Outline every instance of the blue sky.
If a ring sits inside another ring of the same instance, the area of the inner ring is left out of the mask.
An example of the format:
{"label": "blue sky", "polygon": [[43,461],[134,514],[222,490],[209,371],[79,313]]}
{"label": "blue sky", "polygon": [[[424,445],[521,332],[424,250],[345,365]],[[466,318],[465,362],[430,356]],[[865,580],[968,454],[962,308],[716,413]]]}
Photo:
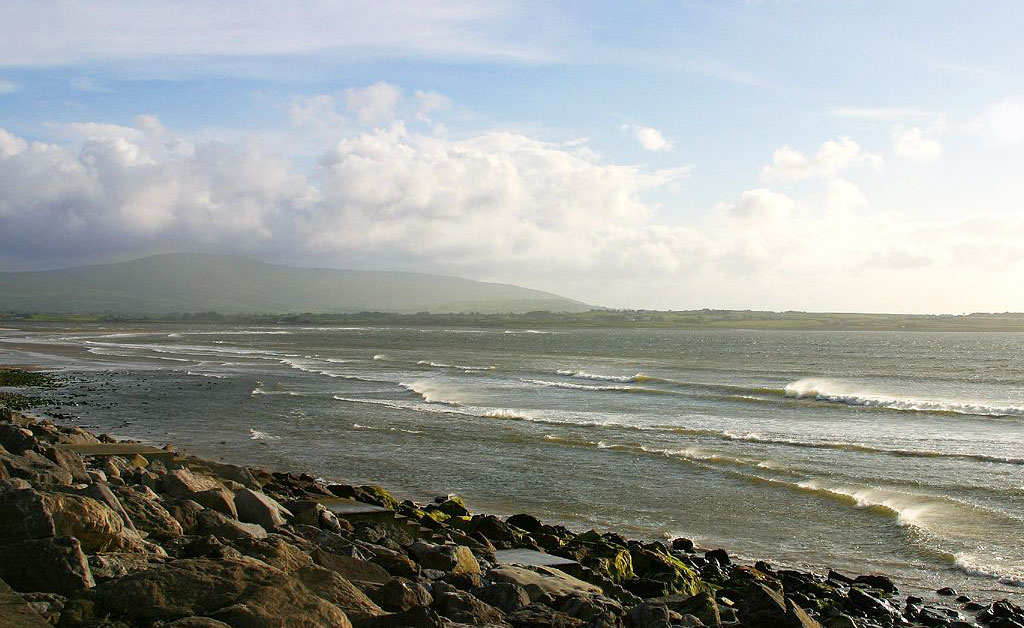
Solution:
{"label": "blue sky", "polygon": [[945,312],[1024,310],[1024,46],[1019,45],[1024,6],[1017,2],[602,2],[96,2],[7,1],[0,6],[0,269],[29,269],[118,260],[171,250],[223,251],[289,264],[437,272],[532,286],[606,306]]}

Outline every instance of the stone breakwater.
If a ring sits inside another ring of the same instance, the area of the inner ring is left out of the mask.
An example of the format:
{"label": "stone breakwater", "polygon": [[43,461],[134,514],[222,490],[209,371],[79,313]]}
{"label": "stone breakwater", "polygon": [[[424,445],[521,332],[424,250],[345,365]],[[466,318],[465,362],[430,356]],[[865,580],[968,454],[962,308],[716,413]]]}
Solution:
{"label": "stone breakwater", "polygon": [[316,477],[230,465],[113,439],[6,410],[0,410],[0,626],[125,627],[397,627],[512,626],[664,628],[668,626],[838,628],[910,626],[1024,628],[1024,611],[1007,600],[984,604],[944,589],[930,602],[914,596],[901,597],[893,581],[882,575],[817,574],[774,568],[768,563],[736,564],[723,549],[702,550],[683,538],[666,544],[625,539],[616,533],[574,532],[523,513],[506,518],[470,513],[462,499],[446,495],[426,504],[398,500],[382,487],[335,484]]}

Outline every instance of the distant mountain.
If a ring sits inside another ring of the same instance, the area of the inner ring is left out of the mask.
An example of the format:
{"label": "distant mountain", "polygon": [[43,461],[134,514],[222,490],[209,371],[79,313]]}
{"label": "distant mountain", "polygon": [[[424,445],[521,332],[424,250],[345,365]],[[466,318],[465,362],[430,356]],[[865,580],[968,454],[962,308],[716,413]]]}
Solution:
{"label": "distant mountain", "polygon": [[159,314],[215,311],[225,314],[249,313],[342,312],[376,311],[389,312],[523,312],[532,311],[577,312],[590,309],[586,304],[549,293],[506,284],[489,283],[447,276],[413,273],[300,268],[274,265],[236,256],[197,254],[164,254],[127,262],[44,271],[0,272],[0,312],[41,312],[59,314]]}

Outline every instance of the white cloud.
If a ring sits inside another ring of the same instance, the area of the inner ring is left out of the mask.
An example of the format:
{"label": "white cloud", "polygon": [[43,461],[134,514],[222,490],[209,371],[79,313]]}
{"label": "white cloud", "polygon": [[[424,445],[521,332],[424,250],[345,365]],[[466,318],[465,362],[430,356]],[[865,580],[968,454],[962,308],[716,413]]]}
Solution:
{"label": "white cloud", "polygon": [[632,128],[634,135],[644,149],[650,151],[669,151],[673,150],[673,143],[669,140],[656,128],[643,126],[625,128]]}
{"label": "white cloud", "polygon": [[576,141],[561,145],[503,131],[455,138],[413,132],[399,121],[386,128],[349,132],[323,152],[309,174],[256,140],[186,142],[151,116],[140,116],[129,126],[85,122],[58,128],[64,140],[58,144],[31,142],[0,130],[0,256],[26,266],[36,260],[86,261],[100,256],[142,254],[157,250],[208,250],[241,253],[269,259],[338,266],[365,265],[451,273],[554,290],[599,304],[629,307],[745,307],[906,311],[939,311],[1024,309],[1024,296],[1004,287],[1024,283],[1024,217],[1016,215],[975,216],[955,221],[910,222],[906,218],[873,212],[865,195],[849,181],[834,178],[808,197],[789,196],[765,187],[746,192],[684,226],[665,223],[645,199],[648,193],[663,192],[687,176],[688,168],[653,170],[604,162]]}
{"label": "white cloud", "polygon": [[832,115],[840,117],[848,117],[887,121],[904,119],[923,118],[937,118],[939,114],[928,110],[904,107],[845,107],[829,110]]}
{"label": "white cloud", "polygon": [[[249,56],[314,54],[360,56],[427,55],[535,61],[550,59],[554,28],[544,29],[544,22],[529,19],[531,8],[494,0],[422,0],[412,7],[400,0],[306,0],[299,11],[292,4],[266,0],[224,0],[212,3],[182,3],[139,0],[112,0],[103,3],[57,0],[6,0],[0,4],[0,65],[19,66],[70,64],[164,56],[199,58],[206,56]],[[516,23],[531,24],[531,30],[510,28]]]}
{"label": "white cloud", "polygon": [[896,127],[891,133],[892,149],[895,154],[919,162],[933,162],[939,159],[942,153],[942,147],[939,141],[928,136],[925,131],[918,127]]}
{"label": "white cloud", "polygon": [[4,95],[13,93],[19,90],[20,86],[16,83],[12,81],[0,79],[0,95]]}
{"label": "white cloud", "polygon": [[881,157],[865,151],[854,141],[847,137],[842,137],[837,140],[826,140],[815,155],[809,157],[789,146],[783,146],[773,153],[772,164],[764,167],[761,174],[762,179],[766,181],[796,181],[815,178],[829,178],[837,176],[854,165],[862,164],[876,167],[881,164]]}
{"label": "white cloud", "polygon": [[402,96],[400,88],[385,82],[379,82],[363,88],[352,88],[345,92],[346,105],[349,110],[355,113],[362,124],[369,125],[390,120],[395,117],[397,107]]}
{"label": "white cloud", "polygon": [[113,90],[103,83],[98,80],[91,77],[78,77],[70,80],[69,83],[72,89],[85,92],[104,93],[111,93]]}
{"label": "white cloud", "polygon": [[1015,97],[1003,100],[987,108],[974,122],[972,126],[983,140],[995,145],[1012,145],[1024,142],[1024,97]]}
{"label": "white cloud", "polygon": [[450,98],[437,92],[416,90],[414,94],[416,101],[416,107],[415,118],[430,125],[432,122],[429,116],[430,112],[446,110],[451,107],[452,103]]}

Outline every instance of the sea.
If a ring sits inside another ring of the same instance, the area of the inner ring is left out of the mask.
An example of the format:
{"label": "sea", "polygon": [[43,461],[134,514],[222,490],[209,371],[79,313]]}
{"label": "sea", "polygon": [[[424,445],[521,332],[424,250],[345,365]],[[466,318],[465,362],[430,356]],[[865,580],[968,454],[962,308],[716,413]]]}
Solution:
{"label": "sea", "polygon": [[346,483],[379,483],[402,497],[426,502],[438,495],[459,494],[475,512],[528,513],[575,530],[613,530],[633,538],[666,540],[684,536],[707,548],[722,547],[741,560],[765,559],[777,567],[890,575],[905,592],[949,586],[982,598],[1024,599],[1024,333],[1000,333],[606,329],[511,329],[378,327],[40,326],[0,329],[0,362],[57,368],[69,376],[65,419],[109,434],[160,444],[170,441],[191,453],[278,470],[305,472]]}

